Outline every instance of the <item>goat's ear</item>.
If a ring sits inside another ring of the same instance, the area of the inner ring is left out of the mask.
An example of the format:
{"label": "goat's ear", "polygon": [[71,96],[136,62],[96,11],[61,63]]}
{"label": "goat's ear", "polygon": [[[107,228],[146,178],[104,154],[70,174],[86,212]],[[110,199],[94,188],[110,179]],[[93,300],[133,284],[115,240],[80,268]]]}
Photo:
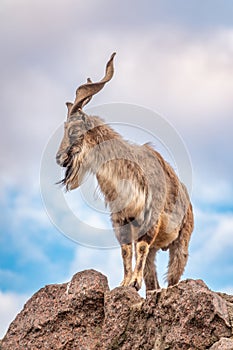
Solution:
{"label": "goat's ear", "polygon": [[83,113],[82,115],[82,119],[84,122],[86,129],[89,130],[93,128],[94,126],[94,124],[90,116],[87,115]]}
{"label": "goat's ear", "polygon": [[67,110],[68,108],[67,115],[67,119],[69,119],[71,110],[73,106],[73,103],[69,102],[66,102]]}

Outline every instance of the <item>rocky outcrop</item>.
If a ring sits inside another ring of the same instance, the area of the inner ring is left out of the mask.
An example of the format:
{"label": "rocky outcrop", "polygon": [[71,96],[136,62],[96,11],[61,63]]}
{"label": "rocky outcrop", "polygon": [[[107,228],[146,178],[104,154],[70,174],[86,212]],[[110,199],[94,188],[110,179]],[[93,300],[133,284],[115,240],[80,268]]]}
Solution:
{"label": "rocky outcrop", "polygon": [[233,350],[233,296],[213,292],[200,280],[185,280],[175,286],[148,293],[146,299],[141,298],[137,292],[132,287],[118,287],[110,292],[106,277],[92,269],[75,274],[70,283],[58,285],[50,285],[43,288],[31,298],[10,326],[8,331],[1,344],[0,350],[35,350],[39,349],[80,350],[115,350],[119,349],[128,350],[143,350],[190,349]]}

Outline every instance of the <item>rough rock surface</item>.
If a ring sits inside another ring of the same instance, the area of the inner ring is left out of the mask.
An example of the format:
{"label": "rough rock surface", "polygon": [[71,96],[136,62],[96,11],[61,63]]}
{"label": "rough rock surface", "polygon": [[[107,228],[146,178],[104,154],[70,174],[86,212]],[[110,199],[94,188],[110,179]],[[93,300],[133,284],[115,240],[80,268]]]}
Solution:
{"label": "rough rock surface", "polygon": [[84,350],[93,348],[93,344],[98,340],[104,318],[104,293],[109,290],[107,278],[101,274],[92,270],[76,273],[69,284],[50,285],[43,288],[34,294],[10,326],[8,331],[2,342],[1,350],[29,350],[46,349],[50,350],[59,349],[77,349]]}
{"label": "rough rock surface", "polygon": [[39,349],[86,350],[115,350],[119,349],[128,350],[149,350],[182,349],[193,350],[197,349],[226,350],[233,350],[233,296],[210,291],[202,280],[186,280],[173,287],[148,293],[146,299],[141,298],[133,288],[119,287],[110,292],[106,277],[94,270],[88,270],[75,274],[70,283],[58,285],[47,286],[38,291],[26,304],[24,308],[12,323],[0,346],[0,350],[35,350]]}

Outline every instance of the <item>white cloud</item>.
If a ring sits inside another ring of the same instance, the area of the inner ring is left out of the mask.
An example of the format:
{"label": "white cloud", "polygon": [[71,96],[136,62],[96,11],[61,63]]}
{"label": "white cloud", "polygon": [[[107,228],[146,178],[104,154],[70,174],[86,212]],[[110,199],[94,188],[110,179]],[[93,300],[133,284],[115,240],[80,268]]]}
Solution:
{"label": "white cloud", "polygon": [[219,292],[221,292],[225,293],[229,295],[233,295],[233,286],[232,285],[229,285],[225,286],[226,287],[220,289]]}
{"label": "white cloud", "polygon": [[229,251],[229,249],[233,249],[233,239],[232,241],[233,233],[233,215],[232,213],[230,214],[223,214],[218,216],[220,216],[212,237],[209,237],[209,242],[205,249],[208,253],[210,262],[218,258],[219,258],[220,255],[224,255],[225,251]]}
{"label": "white cloud", "polygon": [[[190,258],[189,273],[196,276],[201,273],[203,275],[208,275],[208,271],[211,271],[211,274],[216,273],[223,277],[223,275],[231,275],[233,271],[232,260],[232,256],[231,252],[233,247],[233,213],[216,213],[208,211],[195,210],[195,216],[196,228],[193,234],[191,242],[192,252],[191,250]],[[222,270],[222,259],[228,260],[228,271],[224,266],[224,274]]]}
{"label": "white cloud", "polygon": [[4,336],[9,326],[10,322],[12,322],[16,316],[18,312],[20,312],[28,298],[28,295],[22,295],[14,293],[0,291],[0,339]]}
{"label": "white cloud", "polygon": [[13,204],[14,208],[14,221],[17,226],[21,226],[23,222],[31,221],[36,222],[39,227],[49,227],[50,225],[48,218],[44,209],[41,205],[41,201],[38,199],[38,195],[37,192],[32,193],[28,192],[19,192],[16,196]]}
{"label": "white cloud", "polygon": [[218,180],[210,175],[210,177],[205,177],[205,174],[204,174],[195,177],[195,181],[193,190],[195,194],[195,199],[200,205],[209,206],[211,205],[216,207],[216,208],[231,206],[232,202],[233,194],[233,188],[232,184],[224,179],[219,178]]}
{"label": "white cloud", "polygon": [[[94,80],[102,77],[105,63],[112,51],[117,51],[116,62],[116,72],[112,84],[92,100],[94,104],[108,102],[115,100],[143,105],[156,109],[168,117],[171,122],[179,128],[187,140],[191,139],[193,143],[198,136],[197,153],[207,139],[222,128],[218,123],[224,123],[228,137],[232,124],[231,118],[233,82],[230,78],[233,65],[232,60],[233,30],[220,27],[210,32],[206,31],[201,36],[197,33],[186,32],[183,28],[173,23],[169,25],[154,24],[139,26],[134,23],[127,27],[117,25],[103,18],[102,8],[112,9],[116,13],[121,10],[115,4],[109,5],[107,1],[91,2],[72,1],[56,4],[41,1],[37,5],[25,0],[21,2],[5,2],[1,9],[2,19],[2,45],[7,46],[2,50],[6,64],[2,66],[2,109],[5,120],[1,147],[4,167],[1,172],[1,176],[7,184],[15,182],[19,185],[32,180],[35,182],[43,149],[49,136],[65,116],[64,101],[73,98],[76,87],[90,75]],[[161,12],[161,3],[157,2],[156,6]],[[141,8],[137,3],[136,10],[140,12]],[[209,134],[204,133],[207,127]],[[113,19],[110,11],[109,18]]]}
{"label": "white cloud", "polygon": [[[229,78],[233,65],[231,58],[231,54],[233,43],[233,30],[224,31],[218,30],[200,38],[186,36],[182,31],[170,28],[158,30],[154,33],[146,31],[131,33],[129,43],[119,51],[119,56],[115,58],[119,64],[116,81],[112,85],[116,86],[124,101],[142,104],[156,108],[178,121],[180,119],[186,128],[192,128],[192,133],[197,128],[206,126],[217,128],[212,123],[220,118],[222,122],[226,118],[225,113],[233,108],[231,94],[233,83]],[[139,49],[137,42],[143,43]]]}
{"label": "white cloud", "polygon": [[0,201],[0,205],[2,208],[3,215],[1,225],[5,228],[2,234],[5,238],[7,236],[12,245],[12,248],[16,250],[20,254],[22,261],[36,261],[47,262],[48,258],[45,254],[41,246],[40,242],[48,242],[50,235],[48,234],[44,237],[41,236],[41,230],[50,228],[51,224],[42,205],[37,193],[30,189],[27,192],[18,190],[13,193],[9,192],[5,189]]}
{"label": "white cloud", "polygon": [[[1,174],[7,184],[14,182],[21,184],[37,180],[36,175],[39,171],[40,158],[48,137],[65,116],[64,101],[73,98],[75,88],[90,74],[95,80],[102,77],[105,63],[110,53],[116,49],[116,72],[113,82],[101,93],[94,98],[95,104],[116,100],[148,106],[161,112],[179,129],[198,161],[204,158],[206,163],[213,146],[222,150],[218,157],[221,162],[221,153],[228,154],[231,141],[232,118],[230,118],[233,109],[232,98],[233,83],[230,78],[233,67],[231,56],[233,41],[233,30],[219,29],[199,37],[186,35],[180,28],[157,27],[155,31],[138,27],[128,30],[126,37],[123,30],[115,31],[110,29],[104,33],[97,29],[95,35],[90,37],[90,31],[84,31],[82,39],[77,38],[77,45],[73,46],[73,40],[67,40],[66,45],[67,55],[62,54],[54,71],[50,67],[60,47],[51,46],[50,53],[45,59],[42,55],[40,65],[29,61],[23,66],[17,62],[13,72],[5,78],[3,96],[3,111],[8,115],[4,133],[1,139],[1,145],[4,167]],[[80,44],[83,39],[86,43],[80,59]],[[78,25],[71,34],[72,39],[78,29]],[[96,56],[96,47],[103,48]],[[31,50],[30,45],[25,51]],[[64,70],[67,74],[60,74]]]}
{"label": "white cloud", "polygon": [[72,263],[70,269],[70,274],[71,276],[78,271],[89,269],[93,269],[97,270],[107,276],[110,288],[118,287],[120,283],[123,278],[123,271],[120,248],[110,249],[93,249],[85,247],[79,246],[76,250],[74,261]]}

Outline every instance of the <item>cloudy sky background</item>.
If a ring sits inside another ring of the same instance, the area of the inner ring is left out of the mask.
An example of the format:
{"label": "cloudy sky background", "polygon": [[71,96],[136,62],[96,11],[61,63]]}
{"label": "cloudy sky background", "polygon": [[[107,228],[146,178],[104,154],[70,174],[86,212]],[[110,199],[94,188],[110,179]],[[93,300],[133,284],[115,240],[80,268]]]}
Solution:
{"label": "cloudy sky background", "polygon": [[[195,214],[195,229],[190,247],[190,257],[184,278],[202,278],[211,289],[233,293],[233,192],[232,177],[233,163],[232,159],[233,99],[233,2],[225,0],[126,1],[56,1],[4,0],[0,4],[1,96],[1,129],[0,148],[1,152],[0,227],[0,338],[5,334],[7,328],[27,299],[37,290],[47,284],[68,281],[75,272],[89,268],[97,269],[107,275],[112,288],[121,283],[122,269],[119,249],[99,250],[81,246],[63,236],[51,222],[43,205],[40,192],[40,180],[41,160],[48,141],[64,119],[66,114],[65,102],[73,99],[76,87],[85,81],[89,75],[94,80],[102,78],[105,64],[112,52],[116,51],[116,71],[113,81],[92,100],[90,107],[112,102],[136,104],[156,111],[169,121],[181,136],[189,152],[193,170],[193,183],[192,198]],[[160,280],[165,270],[167,255],[161,252],[158,257]],[[91,220],[103,224],[104,220],[93,211]]]}

